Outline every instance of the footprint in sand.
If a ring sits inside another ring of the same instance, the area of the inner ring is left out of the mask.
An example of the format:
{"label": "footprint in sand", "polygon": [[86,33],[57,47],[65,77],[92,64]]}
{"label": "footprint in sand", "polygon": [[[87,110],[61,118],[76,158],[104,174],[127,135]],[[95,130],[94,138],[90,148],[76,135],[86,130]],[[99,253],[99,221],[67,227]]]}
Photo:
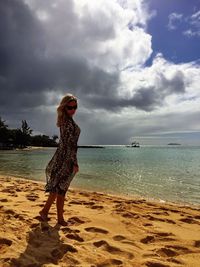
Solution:
{"label": "footprint in sand", "polygon": [[[178,246],[174,245],[176,246],[167,246],[159,249],[155,249],[156,254],[162,257],[167,258],[167,261],[170,262],[178,264],[181,264],[184,263],[172,257],[180,256],[182,254],[188,253],[192,252],[188,249],[184,247]],[[161,266],[159,265],[146,265],[149,266]]]}
{"label": "footprint in sand", "polygon": [[146,205],[146,206],[155,207],[155,205],[147,202]]}
{"label": "footprint in sand", "polygon": [[12,186],[13,187],[8,187],[3,189],[2,192],[9,193],[9,195],[16,197],[18,196],[16,193],[16,191],[14,187]]}
{"label": "footprint in sand", "polygon": [[6,210],[5,209],[4,213],[7,214],[7,218],[10,218],[12,215],[12,218],[15,218],[21,220],[25,220],[25,217],[21,214],[16,213],[14,210],[10,209]]}
{"label": "footprint in sand", "polygon": [[116,241],[120,242],[124,244],[128,244],[139,248],[139,246],[135,244],[135,242],[129,240],[125,237],[121,235],[115,235],[117,236],[113,236],[113,240]]}
{"label": "footprint in sand", "polygon": [[77,205],[82,205],[83,203],[83,201],[71,200],[73,201],[68,202],[68,204]]}
{"label": "footprint in sand", "polygon": [[66,252],[64,253],[69,252],[75,253],[79,251],[74,247],[71,245],[67,244],[63,244],[62,247],[63,252]]}
{"label": "footprint in sand", "polygon": [[158,239],[160,240],[158,241],[174,241],[177,240],[171,237],[172,236],[176,236],[172,233],[164,232],[153,232],[151,233],[155,235],[154,236]]}
{"label": "footprint in sand", "polygon": [[84,192],[79,192],[79,195],[86,196],[86,197],[90,197],[90,193]]}
{"label": "footprint in sand", "polygon": [[154,221],[158,221],[165,222],[173,224],[175,224],[177,223],[172,220],[168,219],[163,219],[154,217],[150,215],[146,215],[148,216],[143,216],[145,217],[149,220]]}
{"label": "footprint in sand", "polygon": [[145,202],[146,201],[138,200],[128,200],[123,203],[129,204],[133,205],[131,204],[137,204]]}
{"label": "footprint in sand", "polygon": [[69,224],[74,225],[78,225],[83,224],[91,221],[87,218],[85,217],[77,217],[75,216],[68,219]]}
{"label": "footprint in sand", "polygon": [[172,224],[176,224],[176,222],[172,220],[168,219],[166,219],[165,222]]}
{"label": "footprint in sand", "polygon": [[28,200],[33,201],[37,200],[39,198],[38,194],[29,193],[31,194],[27,194],[26,197]]}
{"label": "footprint in sand", "polygon": [[167,261],[170,262],[175,263],[180,265],[180,264],[184,265],[184,262],[176,259],[174,258],[168,258]]}
{"label": "footprint in sand", "polygon": [[193,219],[193,217],[188,217],[180,219],[181,222],[184,222],[190,224],[200,224],[197,220]]}
{"label": "footprint in sand", "polygon": [[139,241],[144,244],[146,244],[151,243],[157,241],[173,241],[176,239],[169,237],[171,236],[175,236],[171,233],[163,232],[158,233],[160,232],[157,233],[153,232],[152,234],[154,235],[149,235]]}
{"label": "footprint in sand", "polygon": [[155,234],[157,236],[163,237],[174,236],[174,234],[173,233],[163,232],[153,232],[153,234]]}
{"label": "footprint in sand", "polygon": [[7,199],[3,198],[5,199],[0,199],[0,202],[8,202],[8,199]]}
{"label": "footprint in sand", "polygon": [[3,245],[11,246],[12,242],[13,241],[5,238],[0,238],[0,244]]}
{"label": "footprint in sand", "polygon": [[54,258],[55,259],[57,258],[58,259],[63,255],[67,253],[68,252],[75,253],[79,251],[74,247],[71,245],[67,244],[63,244],[58,248],[56,248],[51,251],[51,254]]}
{"label": "footprint in sand", "polygon": [[167,211],[159,212],[155,211],[157,212],[153,212],[152,214],[159,215],[169,216],[169,213]]}
{"label": "footprint in sand", "polygon": [[87,206],[92,206],[96,204],[94,201],[83,201],[83,204]]}
{"label": "footprint in sand", "polygon": [[84,242],[84,239],[81,237],[76,233],[70,233],[66,235],[67,238],[75,240],[79,242]]}
{"label": "footprint in sand", "polygon": [[176,253],[177,251],[179,255],[182,254],[186,254],[194,252],[186,247],[181,246],[177,245],[167,245],[166,248],[172,249],[176,251]]}
{"label": "footprint in sand", "polygon": [[149,261],[144,264],[148,267],[171,267],[168,265],[157,262],[153,262]]}
{"label": "footprint in sand", "polygon": [[78,200],[73,200],[68,203],[70,204],[81,205],[92,206],[96,204],[94,201],[90,201]]}
{"label": "footprint in sand", "polygon": [[134,255],[131,253],[126,251],[122,251],[122,250],[116,247],[112,246],[107,242],[104,240],[99,240],[101,241],[97,241],[93,243],[94,246],[98,248],[102,247],[103,249],[104,250],[110,253],[111,254],[116,254],[127,258],[130,259],[134,258]]}
{"label": "footprint in sand", "polygon": [[113,203],[119,203],[120,204],[125,202],[121,200],[120,200],[113,200]]}
{"label": "footprint in sand", "polygon": [[113,240],[117,241],[121,241],[127,238],[124,238],[126,237],[119,235],[117,235],[113,237]]}
{"label": "footprint in sand", "polygon": [[110,233],[106,230],[101,228],[93,227],[88,227],[84,229],[88,232],[97,233],[99,233],[105,234]]}
{"label": "footprint in sand", "polygon": [[152,250],[157,253],[156,254],[162,257],[166,258],[170,257],[172,258],[168,259],[170,262],[174,262],[173,257],[174,257],[178,256],[182,254],[191,253],[192,251],[185,247],[174,245],[170,245],[157,249]]}
{"label": "footprint in sand", "polygon": [[91,207],[91,209],[95,209],[99,210],[104,209],[104,206],[98,205],[94,205]]}
{"label": "footprint in sand", "polygon": [[154,221],[160,221],[164,222],[165,220],[166,219],[157,218],[150,215],[145,215],[147,216],[143,216],[149,220]]}
{"label": "footprint in sand", "polygon": [[142,225],[148,227],[149,226],[153,226],[153,224],[149,223],[145,223]]}
{"label": "footprint in sand", "polygon": [[5,238],[0,238],[0,252],[2,256],[3,254],[6,250],[6,248],[12,245],[12,240]]}
{"label": "footprint in sand", "polygon": [[123,217],[132,219],[133,218],[137,219],[141,217],[136,213],[130,212],[126,212],[122,214]]}
{"label": "footprint in sand", "polygon": [[195,242],[194,240],[194,247],[196,247],[200,248],[200,240],[196,240]]}
{"label": "footprint in sand", "polygon": [[5,212],[6,214],[15,215],[15,211],[11,209],[7,209],[9,210],[5,210]]}
{"label": "footprint in sand", "polygon": [[65,227],[61,229],[62,232],[66,234],[73,233],[73,234],[80,233],[80,230],[76,229],[72,229],[68,227]]}
{"label": "footprint in sand", "polygon": [[100,205],[96,205],[96,202],[92,201],[88,201],[90,202],[83,202],[83,206],[84,205],[89,208],[94,209],[100,210],[104,208],[104,206]]}
{"label": "footprint in sand", "polygon": [[22,192],[22,189],[18,188],[16,188],[17,193],[18,192]]}
{"label": "footprint in sand", "polygon": [[156,252],[158,254],[162,257],[174,257],[180,255],[174,250],[169,248],[163,247],[164,248],[157,249]]}
{"label": "footprint in sand", "polygon": [[147,236],[139,241],[142,242],[140,243],[147,244],[155,241],[155,237],[153,236]]}
{"label": "footprint in sand", "polygon": [[166,211],[170,212],[168,211],[175,213],[180,213],[180,211],[175,209],[172,209],[164,207],[160,207],[157,209],[161,210]]}

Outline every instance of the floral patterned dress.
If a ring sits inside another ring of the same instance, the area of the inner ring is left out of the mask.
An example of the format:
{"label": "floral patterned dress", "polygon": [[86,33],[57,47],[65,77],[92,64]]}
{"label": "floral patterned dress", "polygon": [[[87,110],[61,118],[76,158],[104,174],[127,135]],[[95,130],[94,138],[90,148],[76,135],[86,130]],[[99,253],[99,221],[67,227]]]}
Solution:
{"label": "floral patterned dress", "polygon": [[79,127],[74,121],[72,117],[69,117],[60,127],[60,137],[58,146],[56,151],[52,158],[48,163],[45,170],[46,175],[46,179],[45,192],[53,192],[65,196],[69,186],[74,176],[73,169],[73,165],[78,165],[77,158],[77,144],[79,137],[81,131]]}

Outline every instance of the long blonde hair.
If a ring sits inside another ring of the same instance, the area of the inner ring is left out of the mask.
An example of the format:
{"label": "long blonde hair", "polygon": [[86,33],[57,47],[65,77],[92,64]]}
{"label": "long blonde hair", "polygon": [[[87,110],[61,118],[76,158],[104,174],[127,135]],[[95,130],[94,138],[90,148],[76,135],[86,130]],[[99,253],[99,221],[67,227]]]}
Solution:
{"label": "long blonde hair", "polygon": [[57,127],[59,127],[70,117],[67,115],[66,108],[67,104],[72,101],[75,101],[77,104],[77,98],[73,95],[69,93],[65,95],[62,99],[58,107],[57,108],[57,124],[56,122]]}

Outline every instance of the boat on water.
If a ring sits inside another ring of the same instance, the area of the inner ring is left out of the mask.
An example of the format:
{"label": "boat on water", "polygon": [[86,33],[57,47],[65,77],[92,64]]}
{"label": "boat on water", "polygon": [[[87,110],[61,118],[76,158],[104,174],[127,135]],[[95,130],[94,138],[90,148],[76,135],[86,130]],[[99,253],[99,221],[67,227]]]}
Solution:
{"label": "boat on water", "polygon": [[138,147],[136,148],[140,147],[140,146],[139,142],[134,141],[134,142],[131,143],[131,145],[127,145],[126,147],[132,147],[130,148],[134,147]]}

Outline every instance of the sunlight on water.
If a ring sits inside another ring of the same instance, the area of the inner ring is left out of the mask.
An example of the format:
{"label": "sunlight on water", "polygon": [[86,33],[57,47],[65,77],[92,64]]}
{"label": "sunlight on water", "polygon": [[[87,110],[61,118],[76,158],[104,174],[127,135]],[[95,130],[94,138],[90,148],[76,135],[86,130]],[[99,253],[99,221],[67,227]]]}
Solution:
{"label": "sunlight on water", "polygon": [[[200,147],[142,147],[138,149],[122,147],[107,147],[104,149],[86,148],[79,148],[78,153],[78,158],[80,170],[72,182],[72,186],[75,186],[98,191],[102,191],[116,194],[137,195],[170,201],[194,203],[200,204]],[[0,151],[0,174],[12,175],[45,182],[45,168],[48,162],[52,157],[57,148],[49,148],[45,149],[28,151]]]}

